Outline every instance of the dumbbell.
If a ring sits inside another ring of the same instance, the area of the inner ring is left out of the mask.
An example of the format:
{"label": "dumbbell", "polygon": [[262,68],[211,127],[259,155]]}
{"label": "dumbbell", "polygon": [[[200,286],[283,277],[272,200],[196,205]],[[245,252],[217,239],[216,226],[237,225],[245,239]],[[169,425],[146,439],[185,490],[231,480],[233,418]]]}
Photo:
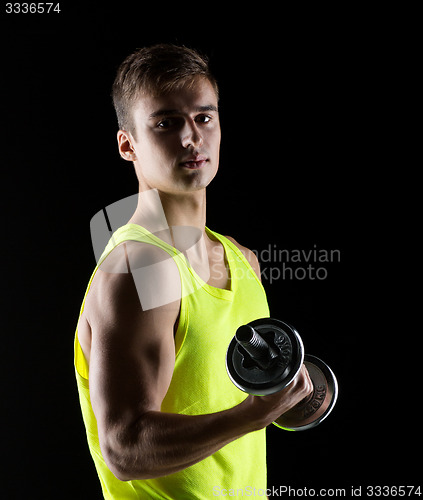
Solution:
{"label": "dumbbell", "polygon": [[338,394],[338,386],[336,378],[331,369],[319,358],[304,353],[304,348],[302,340],[298,332],[290,325],[282,321],[271,318],[262,318],[239,327],[227,350],[226,361],[226,366],[228,374],[235,386],[247,393],[257,395],[269,395],[284,389],[295,379],[304,363],[307,369],[313,384],[313,389],[312,393],[291,409],[272,422],[281,429],[297,431],[313,428],[322,422],[331,412],[336,402]]}

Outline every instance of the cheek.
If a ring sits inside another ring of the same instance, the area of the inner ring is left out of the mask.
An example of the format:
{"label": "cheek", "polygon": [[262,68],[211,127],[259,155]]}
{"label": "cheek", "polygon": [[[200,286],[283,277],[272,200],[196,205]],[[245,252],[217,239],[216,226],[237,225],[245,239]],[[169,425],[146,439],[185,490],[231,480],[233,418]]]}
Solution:
{"label": "cheek", "polygon": [[214,128],[209,130],[204,133],[203,134],[203,138],[205,143],[208,146],[209,150],[214,152],[218,151],[220,147],[221,133],[220,126],[218,126]]}
{"label": "cheek", "polygon": [[220,128],[214,135],[212,139],[211,146],[211,148],[214,154],[216,161],[218,161],[219,160],[220,146],[221,139]]}
{"label": "cheek", "polygon": [[220,150],[221,134],[220,129],[216,132],[215,139],[215,145],[218,152]]}
{"label": "cheek", "polygon": [[164,140],[161,138],[153,137],[151,138],[147,138],[140,146],[138,150],[137,158],[139,158],[140,164],[147,169],[169,168],[175,158],[176,150],[175,146],[171,140]]}

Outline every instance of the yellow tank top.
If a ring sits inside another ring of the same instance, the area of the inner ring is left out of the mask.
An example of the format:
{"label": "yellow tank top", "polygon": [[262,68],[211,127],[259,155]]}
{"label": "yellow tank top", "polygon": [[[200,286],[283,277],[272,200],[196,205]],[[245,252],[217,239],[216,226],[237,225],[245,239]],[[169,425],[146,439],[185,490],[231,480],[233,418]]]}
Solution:
{"label": "yellow tank top", "polygon": [[[192,415],[212,413],[231,408],[246,399],[246,394],[235,387],[227,375],[225,361],[227,348],[237,328],[241,325],[262,317],[269,317],[269,312],[265,292],[255,273],[241,252],[230,240],[206,228],[208,236],[212,239],[220,241],[224,248],[229,266],[231,281],[231,290],[212,287],[204,282],[191,267],[185,256],[140,226],[129,224],[120,228],[114,233],[90,279],[81,309],[81,313],[93,278],[98,267],[116,245],[130,239],[154,245],[166,251],[177,264],[183,288],[179,323],[175,337],[176,356],[173,377],[161,409],[165,412]],[[177,473],[155,479],[120,482],[109,470],[102,456],[99,444],[96,420],[91,406],[89,390],[89,369],[78,340],[78,334],[76,330],[75,341],[75,370],[81,408],[90,450],[102,487],[104,498],[108,500],[153,499],[184,500],[208,500],[219,495],[251,495],[254,490],[266,490],[266,453],[265,430],[256,431],[234,441],[202,461]]]}

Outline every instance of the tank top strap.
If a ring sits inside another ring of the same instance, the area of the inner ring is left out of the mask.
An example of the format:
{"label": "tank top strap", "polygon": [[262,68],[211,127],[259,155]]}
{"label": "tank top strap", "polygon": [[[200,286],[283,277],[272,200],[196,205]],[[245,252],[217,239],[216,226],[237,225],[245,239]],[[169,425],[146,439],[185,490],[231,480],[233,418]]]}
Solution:
{"label": "tank top strap", "polygon": [[[221,242],[225,249],[225,252],[229,261],[230,267],[234,269],[241,265],[245,268],[247,268],[253,277],[256,279],[262,289],[262,284],[256,273],[249,262],[241,251],[229,238],[210,230],[211,229],[206,228],[206,231]],[[237,277],[235,274],[235,279]]]}
{"label": "tank top strap", "polygon": [[179,252],[172,246],[168,244],[143,227],[135,224],[127,224],[117,229],[111,236],[109,241],[99,260],[98,266],[105,259],[116,246],[126,241],[134,241],[152,244],[164,250],[172,256],[177,255]]}

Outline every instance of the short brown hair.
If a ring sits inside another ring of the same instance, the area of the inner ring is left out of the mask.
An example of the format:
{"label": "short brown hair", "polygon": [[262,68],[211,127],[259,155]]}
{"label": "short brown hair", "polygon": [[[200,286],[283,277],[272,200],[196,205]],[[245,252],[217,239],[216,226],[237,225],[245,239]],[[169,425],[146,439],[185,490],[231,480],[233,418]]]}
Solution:
{"label": "short brown hair", "polygon": [[216,80],[210,71],[207,58],[196,51],[187,47],[168,44],[159,44],[139,49],[125,59],[118,69],[112,90],[112,97],[118,120],[119,128],[135,134],[135,127],[133,122],[132,109],[135,102],[143,93],[158,96],[174,91],[183,86],[192,84],[196,77],[201,76],[208,79],[213,86],[218,97],[218,88]]}

